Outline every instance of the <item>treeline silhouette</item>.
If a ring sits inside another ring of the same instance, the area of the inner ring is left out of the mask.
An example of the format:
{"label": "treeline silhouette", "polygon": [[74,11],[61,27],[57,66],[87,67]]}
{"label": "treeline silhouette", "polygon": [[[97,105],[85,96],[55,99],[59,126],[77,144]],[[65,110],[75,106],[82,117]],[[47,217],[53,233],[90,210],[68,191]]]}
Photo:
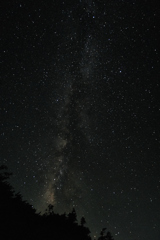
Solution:
{"label": "treeline silhouette", "polygon": [[[40,240],[63,240],[61,239],[70,240],[91,240],[89,228],[84,226],[86,222],[83,216],[79,225],[77,222],[77,217],[76,212],[74,208],[69,214],[64,214],[60,215],[53,212],[53,205],[49,205],[46,210],[45,214],[41,215],[36,213],[36,209],[31,205],[22,199],[22,195],[19,193],[15,193],[14,188],[9,184],[8,180],[11,174],[7,170],[7,166],[0,166],[0,223],[0,239],[7,240],[31,240],[35,239]],[[97,240],[114,240],[111,235],[110,232],[106,232],[106,227],[101,232],[100,236]]]}

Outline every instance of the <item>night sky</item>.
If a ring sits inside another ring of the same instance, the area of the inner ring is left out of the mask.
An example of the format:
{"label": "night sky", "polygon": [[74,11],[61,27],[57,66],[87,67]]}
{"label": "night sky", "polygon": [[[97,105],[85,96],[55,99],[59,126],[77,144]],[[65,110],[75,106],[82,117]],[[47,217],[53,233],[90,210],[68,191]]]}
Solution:
{"label": "night sky", "polygon": [[81,0],[23,1],[3,1],[1,27],[1,55],[0,110],[0,164],[5,164],[13,174],[10,181],[16,191],[20,191],[24,198],[39,211],[43,211],[49,203],[53,204],[55,212],[62,213],[71,211],[74,206],[79,219],[84,216],[93,235],[98,236],[103,227],[107,227],[116,240],[160,239],[160,107],[158,98],[160,94],[159,35],[160,31],[158,18],[159,16],[158,1],[120,0],[103,1]]}

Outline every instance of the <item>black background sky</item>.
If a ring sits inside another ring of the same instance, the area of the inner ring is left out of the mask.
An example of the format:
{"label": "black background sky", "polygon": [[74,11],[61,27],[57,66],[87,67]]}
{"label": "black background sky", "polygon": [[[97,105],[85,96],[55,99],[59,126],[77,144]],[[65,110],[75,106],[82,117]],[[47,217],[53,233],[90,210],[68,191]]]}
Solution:
{"label": "black background sky", "polygon": [[0,99],[0,163],[8,166],[13,175],[11,181],[16,190],[21,192],[24,198],[39,211],[43,211],[49,203],[53,203],[55,211],[61,213],[71,211],[74,205],[79,218],[84,215],[93,235],[98,235],[102,227],[107,227],[111,232],[116,240],[154,239],[160,240],[160,200],[160,144],[159,139],[160,133],[159,78],[159,20],[158,1],[125,1],[121,0],[103,1],[82,0],[78,1],[16,1],[3,1],[1,28],[1,70]]}

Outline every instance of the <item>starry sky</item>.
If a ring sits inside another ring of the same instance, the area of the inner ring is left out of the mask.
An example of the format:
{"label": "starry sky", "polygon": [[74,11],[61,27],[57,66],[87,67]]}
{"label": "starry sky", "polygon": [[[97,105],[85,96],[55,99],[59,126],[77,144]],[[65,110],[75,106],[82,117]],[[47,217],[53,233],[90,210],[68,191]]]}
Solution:
{"label": "starry sky", "polygon": [[75,207],[78,217],[84,216],[93,236],[98,236],[102,228],[106,226],[116,240],[160,239],[160,200],[160,107],[158,99],[160,92],[159,42],[158,1],[121,0],[101,1],[95,0],[63,1],[59,0],[37,1],[8,0],[3,2],[1,28],[1,72],[0,95],[0,164],[6,164],[13,175],[10,181],[16,191],[20,191],[25,199],[39,211],[43,211],[49,203],[53,204],[56,212],[60,213],[69,212]]}

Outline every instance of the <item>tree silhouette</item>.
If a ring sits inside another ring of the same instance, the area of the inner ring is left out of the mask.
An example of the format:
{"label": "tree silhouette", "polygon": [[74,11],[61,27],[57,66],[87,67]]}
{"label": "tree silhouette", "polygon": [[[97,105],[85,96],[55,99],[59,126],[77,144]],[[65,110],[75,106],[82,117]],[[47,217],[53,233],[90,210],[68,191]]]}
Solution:
{"label": "tree silhouette", "polygon": [[54,211],[53,210],[54,206],[51,204],[50,203],[45,211],[45,214],[43,214],[47,216],[50,215],[54,215]]}
{"label": "tree silhouette", "polygon": [[[8,180],[11,174],[5,171],[8,169],[4,166],[1,166],[0,169],[2,171],[0,174],[0,217],[2,232],[1,230],[1,235],[2,239],[14,239],[12,238],[19,239],[25,239],[30,238],[30,232],[32,232],[32,228],[36,216],[35,214],[36,210],[29,204],[25,201],[22,200],[22,197],[20,193],[15,194],[13,187],[9,184]],[[28,229],[31,229],[31,231],[28,231]]]}
{"label": "tree silhouette", "polygon": [[72,223],[76,223],[77,221],[77,215],[75,209],[73,208],[72,212],[68,214],[68,220]]}
{"label": "tree silhouette", "polygon": [[[7,168],[5,166],[1,166],[0,169],[0,223],[1,221],[0,230],[0,239],[7,240],[11,239],[22,240],[36,240],[34,239],[43,240],[59,240],[63,239],[68,240],[91,240],[89,228],[84,226],[86,222],[84,217],[81,218],[80,226],[77,221],[77,216],[76,212],[74,208],[68,215],[64,214],[60,215],[53,211],[53,205],[49,204],[44,215],[37,214],[35,209],[30,204],[25,201],[20,193],[15,193],[14,188],[9,184],[8,180],[11,174],[7,172]],[[105,229],[103,229],[100,238],[97,240],[113,240],[110,233],[105,234]]]}
{"label": "tree silhouette", "polygon": [[98,240],[114,240],[113,237],[112,237],[110,232],[105,230],[108,228],[103,228],[100,234],[100,238],[99,236]]}
{"label": "tree silhouette", "polygon": [[84,217],[82,217],[81,220],[81,226],[85,226],[83,225],[86,224],[86,221]]}

